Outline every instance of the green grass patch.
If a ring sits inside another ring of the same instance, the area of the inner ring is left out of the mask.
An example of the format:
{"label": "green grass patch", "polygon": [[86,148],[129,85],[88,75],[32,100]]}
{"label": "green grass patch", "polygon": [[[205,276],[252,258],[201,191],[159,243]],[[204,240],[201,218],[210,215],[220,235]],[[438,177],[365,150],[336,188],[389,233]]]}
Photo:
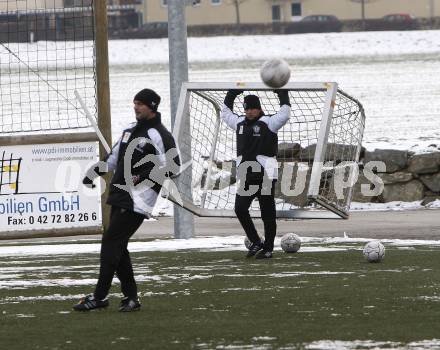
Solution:
{"label": "green grass patch", "polygon": [[276,252],[273,259],[261,261],[244,258],[244,251],[210,251],[147,252],[132,254],[143,309],[138,313],[122,314],[117,312],[119,285],[113,285],[109,309],[85,313],[72,312],[71,307],[79,295],[92,292],[98,269],[98,256],[94,254],[63,256],[0,258],[0,336],[2,349],[99,349],[103,348],[160,349],[244,349],[302,348],[314,341],[325,340],[351,341],[355,347],[357,340],[390,341],[406,344],[410,342],[438,338],[440,333],[440,263],[440,248],[419,247],[410,249],[387,248],[386,259],[380,264],[370,264],[364,261],[358,245],[352,245],[347,251],[288,254]]}

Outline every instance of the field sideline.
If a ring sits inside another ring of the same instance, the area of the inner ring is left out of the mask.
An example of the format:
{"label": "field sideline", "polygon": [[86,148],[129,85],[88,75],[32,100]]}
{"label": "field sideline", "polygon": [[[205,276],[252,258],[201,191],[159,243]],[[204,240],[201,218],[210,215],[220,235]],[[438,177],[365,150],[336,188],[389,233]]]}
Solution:
{"label": "field sideline", "polygon": [[[318,237],[332,237],[343,236],[344,231],[352,237],[375,238],[418,239],[439,239],[440,226],[438,218],[440,214],[440,208],[431,209],[399,210],[399,205],[395,205],[393,210],[373,211],[352,211],[348,220],[339,219],[331,220],[277,220],[278,237],[284,233],[294,232],[302,235]],[[209,218],[195,217],[195,236],[217,236],[241,234],[240,224],[236,218]],[[145,222],[134,237],[140,238],[155,237],[173,237],[173,217],[160,217],[156,222]],[[256,227],[259,232],[263,232],[263,226],[261,220],[255,220]]]}
{"label": "field sideline", "polygon": [[[302,235],[318,237],[334,237],[343,236],[344,231],[352,237],[375,238],[438,239],[440,227],[438,220],[440,213],[440,208],[430,209],[404,210],[397,210],[397,205],[394,210],[380,211],[351,211],[349,220],[277,220],[278,237],[284,233],[293,232]],[[234,218],[209,218],[195,217],[195,236],[224,236],[242,234],[238,220]],[[163,238],[173,238],[174,226],[173,217],[159,217],[154,221],[145,221],[133,237],[140,239]],[[8,233],[0,233],[0,245],[14,243],[16,239],[6,239],[13,237]],[[261,220],[255,220],[256,229],[260,232],[264,231]],[[61,241],[73,239],[69,237],[52,237],[48,240],[57,240]],[[75,236],[74,240],[87,239],[94,236]],[[37,241],[45,241],[38,237]],[[28,242],[35,242],[31,238]],[[20,240],[21,243],[28,240]]]}
{"label": "field sideline", "polygon": [[[169,219],[163,218],[154,223],[147,223],[130,245],[143,308],[141,312],[126,315],[117,313],[119,286],[114,284],[110,297],[110,307],[106,310],[84,314],[71,311],[71,306],[82,294],[91,292],[97,276],[99,244],[97,237],[55,238],[0,242],[0,337],[3,349],[93,349],[107,347],[117,349],[274,349],[430,349],[439,347],[440,287],[440,241],[438,237],[438,209],[420,211],[373,213],[377,220],[371,220],[371,212],[357,213],[348,221],[298,221],[280,224],[280,232],[288,228],[304,237],[300,253],[286,254],[279,249],[279,234],[274,259],[267,261],[244,259],[243,238],[232,219],[223,219],[221,227],[212,226],[218,219],[198,219],[197,227],[212,235],[188,240],[165,239],[166,233],[160,235],[148,234],[144,229]],[[359,238],[368,229],[374,237],[385,238],[389,225],[402,229],[399,239],[383,239],[387,255],[382,263],[370,264],[364,261],[361,251],[364,244],[373,237]],[[321,230],[309,235],[304,228],[316,229],[318,224]],[[420,238],[415,235],[418,220],[423,223],[419,229]],[[348,229],[353,225],[358,226],[358,232]],[[429,234],[436,240],[427,241]],[[339,227],[335,235],[328,234]]]}
{"label": "field sideline", "polygon": [[198,238],[187,241],[173,240],[134,241],[131,245],[133,261],[144,310],[131,314],[120,314],[116,311],[120,296],[117,284],[112,288],[109,309],[87,313],[74,313],[70,307],[82,294],[92,291],[97,273],[99,242],[31,244],[22,245],[19,253],[6,249],[14,246],[5,246],[0,248],[0,304],[2,348],[9,349],[93,349],[107,347],[118,349],[130,347],[134,349],[351,349],[360,346],[365,349],[395,348],[416,349],[429,349],[440,344],[437,339],[440,329],[439,263],[440,241],[384,241],[387,251],[385,260],[377,265],[364,262],[361,250],[367,240],[344,238],[326,239],[305,237],[300,253],[286,254],[277,249],[272,260],[264,261],[242,258],[245,253],[240,235],[220,238]]}

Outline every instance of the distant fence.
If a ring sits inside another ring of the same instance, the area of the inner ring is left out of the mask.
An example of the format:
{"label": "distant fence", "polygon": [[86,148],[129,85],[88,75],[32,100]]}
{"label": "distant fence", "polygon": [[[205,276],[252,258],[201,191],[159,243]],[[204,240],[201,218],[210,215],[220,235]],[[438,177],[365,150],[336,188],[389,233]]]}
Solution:
{"label": "distant fence", "polygon": [[73,40],[90,40],[94,38],[93,27],[93,18],[90,6],[70,11],[65,10],[61,11],[38,11],[23,13],[18,12],[10,13],[0,13],[0,42],[30,42],[42,40],[44,41]]}
{"label": "distant fence", "polygon": [[[207,36],[289,34],[334,32],[373,31],[432,29],[440,29],[440,17],[434,18],[421,18],[412,23],[387,22],[381,19],[355,20],[349,20],[330,22],[293,22],[259,23],[208,25],[194,25],[188,26],[188,36],[198,37]],[[0,42],[7,40],[17,42],[23,42],[45,40],[53,41],[64,40],[87,40],[93,38],[93,31],[77,28],[93,28],[93,20],[91,16],[84,16],[84,13],[90,12],[90,8],[76,8],[72,10],[63,9],[49,13],[37,12],[24,14],[14,13],[0,13]],[[110,39],[161,38],[169,36],[166,22],[152,23],[142,27],[137,27],[139,20],[137,12],[127,10],[121,15],[109,16],[109,26],[108,30]],[[86,21],[79,27],[78,21]],[[11,33],[15,34],[16,38],[11,38]],[[80,9],[82,13],[78,16]]]}
{"label": "distant fence", "polygon": [[[433,29],[440,29],[440,17],[434,18],[423,18],[419,19],[414,23],[397,23],[387,22],[381,19],[355,20],[347,20],[335,22],[320,23],[304,22],[253,23],[212,25],[194,25],[188,26],[188,36],[198,37],[205,36],[246,35],[256,35],[283,34],[337,32],[370,31],[404,30]],[[163,38],[168,36],[166,23],[161,24],[156,22],[156,26],[149,28],[136,28],[125,30],[116,30],[110,31],[110,39],[116,39],[145,38]]]}
{"label": "distant fence", "polygon": [[[92,8],[91,6],[83,6],[85,7],[58,8],[30,10],[0,11],[0,42],[23,42],[46,41],[77,41],[90,40],[94,39]],[[111,33],[117,32],[121,28],[127,31],[127,28],[133,28],[138,27],[140,20],[139,13],[131,8],[116,11],[109,11],[108,20],[108,31]],[[167,32],[162,32],[161,36],[167,36]]]}

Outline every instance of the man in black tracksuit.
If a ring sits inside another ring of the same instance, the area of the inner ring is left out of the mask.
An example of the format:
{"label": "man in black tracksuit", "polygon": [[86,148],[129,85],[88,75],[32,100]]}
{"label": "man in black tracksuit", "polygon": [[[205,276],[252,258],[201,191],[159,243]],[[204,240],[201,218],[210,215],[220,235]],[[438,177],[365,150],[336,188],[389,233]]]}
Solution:
{"label": "man in black tracksuit", "polygon": [[[228,126],[236,131],[237,145],[237,172],[240,182],[235,201],[235,212],[251,243],[246,257],[251,257],[255,255],[257,259],[271,258],[276,234],[276,212],[274,196],[275,184],[278,174],[278,166],[276,158],[278,147],[277,131],[290,119],[290,102],[287,90],[275,90],[280,102],[279,112],[271,116],[264,115],[259,98],[254,95],[248,95],[244,97],[244,104],[245,116],[239,116],[233,112],[234,99],[244,91],[240,90],[229,90],[224,101],[221,117]],[[249,213],[249,208],[254,198],[258,198],[265,232],[265,240],[262,244]]]}
{"label": "man in black tracksuit", "polygon": [[143,89],[134,98],[134,106],[137,122],[124,130],[122,136],[115,145],[105,161],[89,170],[83,181],[85,185],[94,188],[93,179],[99,175],[103,175],[108,171],[114,171],[109,190],[107,204],[111,205],[111,214],[109,226],[103,234],[101,248],[99,277],[94,293],[83,298],[73,308],[78,311],[85,311],[109,306],[107,298],[115,272],[121,283],[121,290],[124,296],[121,302],[119,310],[124,312],[139,310],[140,306],[137,294],[137,288],[133,273],[132,265],[127,247],[129,239],[141,225],[145,217],[149,217],[153,208],[165,178],[178,172],[180,163],[174,139],[169,131],[161,124],[161,116],[157,109],[160,102],[160,96],[150,89]]}

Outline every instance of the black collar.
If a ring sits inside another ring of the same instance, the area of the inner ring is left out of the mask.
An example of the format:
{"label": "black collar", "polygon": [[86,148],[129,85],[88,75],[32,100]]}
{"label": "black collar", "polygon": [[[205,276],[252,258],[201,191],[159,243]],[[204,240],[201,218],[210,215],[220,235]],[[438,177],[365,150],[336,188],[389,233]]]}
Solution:
{"label": "black collar", "polygon": [[156,116],[150,119],[144,119],[138,120],[136,126],[149,127],[156,125],[161,123],[161,116],[160,112],[156,112]]}

